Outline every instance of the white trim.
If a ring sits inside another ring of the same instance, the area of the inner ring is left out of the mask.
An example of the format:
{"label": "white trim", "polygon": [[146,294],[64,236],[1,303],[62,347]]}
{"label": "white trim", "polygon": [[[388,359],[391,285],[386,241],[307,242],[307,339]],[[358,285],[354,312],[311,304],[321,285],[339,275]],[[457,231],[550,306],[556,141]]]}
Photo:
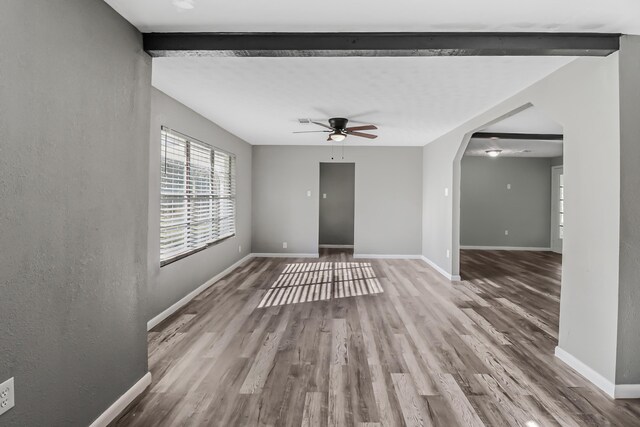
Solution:
{"label": "white trim", "polygon": [[128,390],[121,396],[105,411],[94,421],[91,423],[90,427],[106,427],[132,402],[151,384],[152,378],[151,373],[149,371]]}
{"label": "white trim", "polygon": [[147,330],[149,331],[178,310],[189,302],[212,285],[249,259],[255,256],[253,254],[249,254],[233,264],[200,286],[147,322]]}
{"label": "white trim", "polygon": [[253,253],[251,256],[261,258],[319,258],[319,253]]}
{"label": "white trim", "polygon": [[420,260],[421,259],[426,263],[433,268],[439,273],[449,280],[452,281],[461,281],[461,276],[459,275],[453,275],[449,273],[434,262],[424,256],[420,256]]}
{"label": "white trim", "polygon": [[615,399],[616,386],[603,376],[569,353],[557,346],[555,348],[555,356],[603,391],[611,397]]}
{"label": "white trim", "polygon": [[636,399],[640,398],[640,384],[617,384],[615,387],[615,399]]}
{"label": "white trim", "polygon": [[319,244],[319,248],[334,248],[338,249],[345,248],[354,248],[354,245],[345,245],[327,244]]}
{"label": "white trim", "polygon": [[421,259],[421,255],[415,255],[393,254],[354,254],[353,257],[354,258],[383,259]]}
{"label": "white trim", "polygon": [[460,246],[460,249],[477,250],[498,250],[519,251],[551,251],[551,247],[527,247],[505,246],[470,246],[464,245],[466,246]]}

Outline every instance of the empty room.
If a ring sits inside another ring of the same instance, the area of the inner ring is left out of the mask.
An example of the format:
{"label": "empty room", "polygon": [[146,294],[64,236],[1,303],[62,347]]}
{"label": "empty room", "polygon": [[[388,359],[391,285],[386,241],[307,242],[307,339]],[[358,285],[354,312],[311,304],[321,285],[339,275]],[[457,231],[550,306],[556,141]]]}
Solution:
{"label": "empty room", "polygon": [[633,0],[434,2],[336,2],[323,3],[184,0],[4,0],[0,28],[0,427],[233,426],[367,427],[400,426],[640,426],[640,119],[640,3]]}

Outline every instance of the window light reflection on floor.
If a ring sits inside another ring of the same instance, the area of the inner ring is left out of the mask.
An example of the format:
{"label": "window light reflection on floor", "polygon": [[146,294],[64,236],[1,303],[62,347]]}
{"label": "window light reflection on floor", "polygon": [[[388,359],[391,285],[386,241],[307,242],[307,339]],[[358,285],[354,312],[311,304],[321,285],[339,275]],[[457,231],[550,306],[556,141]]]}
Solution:
{"label": "window light reflection on floor", "polygon": [[351,262],[319,262],[315,263],[301,263],[287,264],[282,273],[276,280],[260,302],[258,308],[300,303],[374,294],[383,293],[383,289],[375,275],[371,263]]}

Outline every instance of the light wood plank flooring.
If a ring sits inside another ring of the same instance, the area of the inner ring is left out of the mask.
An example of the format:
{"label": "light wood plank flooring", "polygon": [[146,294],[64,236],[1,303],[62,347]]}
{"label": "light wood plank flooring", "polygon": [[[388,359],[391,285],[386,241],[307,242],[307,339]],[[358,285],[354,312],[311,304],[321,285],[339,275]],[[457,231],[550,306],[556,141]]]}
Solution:
{"label": "light wood plank flooring", "polygon": [[355,260],[345,252],[324,251],[320,259],[254,259],[230,274],[149,333],[149,364],[154,383],[114,424],[121,426],[485,426],[640,426],[640,400],[613,401],[553,356],[557,340],[561,257],[553,253],[463,251],[461,258],[464,281],[451,284],[420,260]]}

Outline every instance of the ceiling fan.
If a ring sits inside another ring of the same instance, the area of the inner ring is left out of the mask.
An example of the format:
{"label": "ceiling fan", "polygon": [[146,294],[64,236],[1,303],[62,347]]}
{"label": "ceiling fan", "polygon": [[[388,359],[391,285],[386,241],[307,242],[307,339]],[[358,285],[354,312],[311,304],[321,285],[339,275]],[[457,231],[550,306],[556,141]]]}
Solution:
{"label": "ceiling fan", "polygon": [[374,125],[365,125],[361,126],[347,127],[348,119],[344,118],[331,118],[328,120],[329,124],[327,124],[310,120],[307,122],[322,126],[328,130],[304,131],[292,132],[295,133],[329,133],[327,141],[342,142],[347,136],[351,135],[371,139],[377,138],[377,135],[359,132],[365,130],[374,130],[378,128]]}

